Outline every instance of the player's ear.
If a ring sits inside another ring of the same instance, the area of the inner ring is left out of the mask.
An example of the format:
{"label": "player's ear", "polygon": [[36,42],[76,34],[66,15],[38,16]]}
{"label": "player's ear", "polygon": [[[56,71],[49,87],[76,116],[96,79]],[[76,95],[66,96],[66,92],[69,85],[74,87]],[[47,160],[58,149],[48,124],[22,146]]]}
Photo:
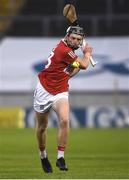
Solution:
{"label": "player's ear", "polygon": [[80,46],[84,45],[83,44],[83,39],[84,39],[83,37],[80,43]]}
{"label": "player's ear", "polygon": [[84,35],[80,44],[80,46],[83,46],[83,41],[85,40],[86,36]]}

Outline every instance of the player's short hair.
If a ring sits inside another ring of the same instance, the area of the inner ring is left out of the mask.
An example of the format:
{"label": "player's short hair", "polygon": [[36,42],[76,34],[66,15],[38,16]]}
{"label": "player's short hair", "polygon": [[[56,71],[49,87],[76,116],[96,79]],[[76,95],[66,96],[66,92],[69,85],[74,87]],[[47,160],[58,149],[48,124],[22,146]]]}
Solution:
{"label": "player's short hair", "polygon": [[70,26],[67,30],[67,32],[66,30],[67,35],[73,34],[82,35],[80,36],[85,37],[84,31],[82,27],[78,26]]}

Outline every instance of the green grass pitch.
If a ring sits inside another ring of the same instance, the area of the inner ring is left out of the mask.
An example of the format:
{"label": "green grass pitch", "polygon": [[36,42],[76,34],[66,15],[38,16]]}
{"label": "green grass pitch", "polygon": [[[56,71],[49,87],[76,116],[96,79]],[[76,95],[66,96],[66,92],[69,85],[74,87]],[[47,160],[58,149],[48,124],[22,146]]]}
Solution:
{"label": "green grass pitch", "polygon": [[48,129],[48,138],[47,149],[49,157],[53,167],[54,172],[50,174],[46,174],[42,171],[40,162],[38,154],[37,143],[34,129],[0,129],[0,179],[129,179],[129,129],[127,128],[125,129],[71,129],[68,146],[66,150],[65,157],[69,168],[69,172],[64,172],[60,171],[55,165],[56,158],[57,154],[57,149],[56,145],[57,131],[56,129]]}

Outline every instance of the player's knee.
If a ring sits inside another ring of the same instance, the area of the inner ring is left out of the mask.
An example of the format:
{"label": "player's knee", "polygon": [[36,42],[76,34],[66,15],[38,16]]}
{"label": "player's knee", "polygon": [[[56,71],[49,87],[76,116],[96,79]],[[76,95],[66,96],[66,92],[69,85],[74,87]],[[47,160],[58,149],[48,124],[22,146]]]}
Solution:
{"label": "player's knee", "polygon": [[47,126],[47,124],[43,124],[45,125],[41,125],[37,127],[37,131],[40,133],[42,133],[46,130]]}
{"label": "player's knee", "polygon": [[67,118],[62,118],[61,121],[61,127],[64,128],[68,128],[69,126],[69,119]]}

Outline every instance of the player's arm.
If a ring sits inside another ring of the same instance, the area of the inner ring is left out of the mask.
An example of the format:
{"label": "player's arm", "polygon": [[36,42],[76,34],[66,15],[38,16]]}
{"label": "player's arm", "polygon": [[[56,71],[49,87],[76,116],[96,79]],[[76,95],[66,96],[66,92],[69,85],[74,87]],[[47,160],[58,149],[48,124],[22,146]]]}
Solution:
{"label": "player's arm", "polygon": [[79,68],[82,69],[87,69],[87,68],[89,65],[90,61],[90,57],[92,53],[92,47],[87,44],[84,48],[83,50],[83,54],[84,54],[83,58],[77,57],[77,59],[72,63],[73,67]]}

